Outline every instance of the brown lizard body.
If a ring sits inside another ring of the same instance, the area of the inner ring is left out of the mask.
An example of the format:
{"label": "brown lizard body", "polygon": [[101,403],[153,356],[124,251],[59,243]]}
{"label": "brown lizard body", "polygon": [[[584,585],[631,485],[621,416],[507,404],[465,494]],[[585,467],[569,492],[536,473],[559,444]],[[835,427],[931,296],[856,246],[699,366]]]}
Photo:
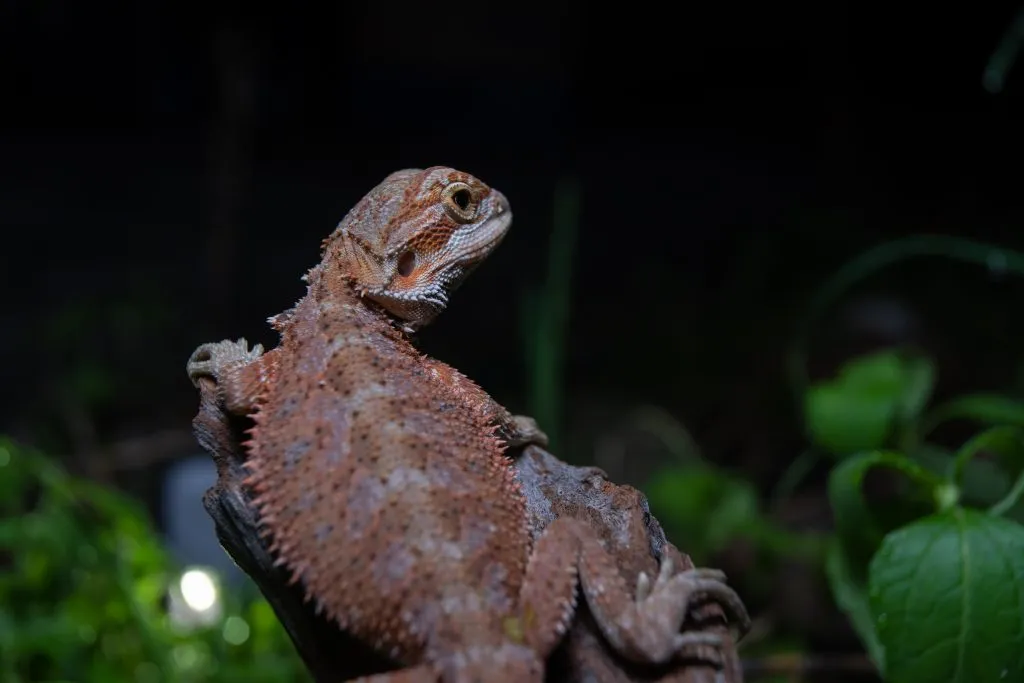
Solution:
{"label": "brown lizard body", "polygon": [[322,262],[307,274],[308,292],[291,310],[270,321],[281,334],[281,345],[265,354],[241,341],[202,345],[189,361],[190,377],[215,376],[225,407],[235,413],[252,415],[255,424],[247,447],[251,486],[271,548],[316,603],[345,630],[408,667],[373,679],[381,681],[541,681],[545,662],[572,619],[578,583],[603,636],[624,656],[638,661],[665,662],[688,644],[716,645],[716,635],[678,633],[691,597],[702,593],[721,600],[743,619],[742,604],[716,571],[696,570],[674,574],[668,561],[652,584],[642,573],[636,599],[598,539],[583,523],[569,518],[556,520],[531,542],[523,496],[504,452],[508,443],[545,442],[529,419],[514,417],[459,372],[416,351],[407,335],[443,311],[449,295],[504,237],[512,217],[505,197],[468,174],[440,167],[393,173],[358,203],[325,242]]}

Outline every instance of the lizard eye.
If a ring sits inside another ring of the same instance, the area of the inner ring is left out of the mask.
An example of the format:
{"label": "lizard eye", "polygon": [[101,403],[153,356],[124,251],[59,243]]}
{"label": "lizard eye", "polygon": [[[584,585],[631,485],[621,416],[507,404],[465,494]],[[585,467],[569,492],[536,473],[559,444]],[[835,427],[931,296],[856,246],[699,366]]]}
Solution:
{"label": "lizard eye", "polygon": [[397,262],[397,271],[400,276],[407,277],[414,271],[416,264],[416,256],[414,251],[405,251],[399,258]]}
{"label": "lizard eye", "polygon": [[465,210],[468,208],[471,200],[471,193],[465,189],[459,189],[452,194],[452,199],[460,209]]}
{"label": "lizard eye", "polygon": [[460,182],[454,182],[445,187],[442,195],[446,210],[453,219],[459,222],[469,222],[473,220],[476,214],[476,205],[473,191],[467,184]]}

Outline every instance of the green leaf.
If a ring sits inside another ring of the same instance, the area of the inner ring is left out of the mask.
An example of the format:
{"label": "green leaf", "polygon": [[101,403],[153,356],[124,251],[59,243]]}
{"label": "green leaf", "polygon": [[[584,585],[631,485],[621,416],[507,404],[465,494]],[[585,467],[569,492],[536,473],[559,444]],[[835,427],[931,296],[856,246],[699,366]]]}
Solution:
{"label": "green leaf", "polygon": [[834,542],[829,547],[826,558],[825,570],[834,596],[839,607],[848,617],[852,626],[859,636],[869,656],[879,670],[884,670],[884,651],[875,631],[873,618],[870,609],[863,572],[857,572],[848,559],[840,543]]}
{"label": "green leaf", "polygon": [[911,356],[903,359],[903,385],[899,403],[899,418],[904,422],[910,422],[917,419],[921,414],[931,398],[933,393],[936,379],[935,364],[929,359],[922,356]]}
{"label": "green leaf", "polygon": [[927,434],[943,422],[956,419],[965,419],[988,425],[1004,425],[1024,428],[1024,402],[1003,395],[978,393],[964,396],[952,400],[936,408],[927,418],[923,433]]}
{"label": "green leaf", "polygon": [[877,633],[885,652],[886,680],[895,683],[961,683],[1024,680],[1024,527],[1007,520],[967,509],[958,509],[924,518],[887,535],[869,567],[869,599]]}
{"label": "green leaf", "polygon": [[812,441],[835,454],[843,455],[859,451],[881,448],[896,426],[915,419],[931,397],[935,379],[934,367],[930,360],[890,350],[854,359],[844,365],[836,379],[812,386],[805,395],[804,408],[805,419]]}
{"label": "green leaf", "polygon": [[896,410],[895,400],[884,400],[863,394],[851,393],[846,387],[826,385],[813,387],[808,392],[805,404],[805,418],[813,442],[831,453],[841,455],[881,447],[888,437]]}
{"label": "green leaf", "polygon": [[877,510],[870,509],[864,499],[862,490],[863,482],[869,471],[877,467],[884,467],[901,472],[914,484],[918,491],[931,500],[942,489],[943,481],[935,474],[897,452],[872,451],[849,458],[836,465],[830,474],[828,485],[829,500],[835,516],[836,528],[848,551],[855,547],[874,549],[886,531]]}

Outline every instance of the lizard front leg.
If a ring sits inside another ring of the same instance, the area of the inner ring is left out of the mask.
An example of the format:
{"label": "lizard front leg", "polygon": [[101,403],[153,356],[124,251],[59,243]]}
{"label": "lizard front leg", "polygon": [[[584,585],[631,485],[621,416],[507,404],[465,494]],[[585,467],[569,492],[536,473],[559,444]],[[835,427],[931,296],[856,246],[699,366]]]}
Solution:
{"label": "lizard front leg", "polygon": [[254,412],[258,398],[266,385],[272,380],[276,371],[276,349],[264,354],[262,345],[257,344],[250,350],[244,338],[236,341],[226,340],[201,345],[192,353],[187,364],[187,373],[193,384],[197,385],[200,377],[210,377],[216,382],[219,396],[227,412],[238,415],[248,415]]}
{"label": "lizard front leg", "polygon": [[533,418],[521,415],[513,415],[470,379],[450,366],[437,360],[424,356],[422,360],[425,369],[431,379],[455,394],[464,405],[469,405],[481,413],[487,422],[496,426],[498,436],[504,440],[508,448],[516,448],[532,444],[544,447],[548,446],[548,438]]}
{"label": "lizard front leg", "polygon": [[[521,609],[525,623],[533,625],[526,638],[542,656],[547,656],[555,647],[572,619],[575,587],[578,582],[599,628],[614,650],[626,658],[640,663],[659,664],[670,661],[680,650],[692,646],[719,648],[723,643],[720,635],[707,632],[679,633],[694,598],[709,597],[720,602],[745,631],[749,626],[749,617],[738,595],[724,583],[724,574],[716,570],[695,569],[674,573],[671,560],[663,560],[653,585],[645,574],[639,575],[635,592],[630,591],[614,560],[591,528],[578,520],[559,518],[552,522],[539,537],[531,557],[521,596]],[[720,666],[720,657],[711,662]]]}

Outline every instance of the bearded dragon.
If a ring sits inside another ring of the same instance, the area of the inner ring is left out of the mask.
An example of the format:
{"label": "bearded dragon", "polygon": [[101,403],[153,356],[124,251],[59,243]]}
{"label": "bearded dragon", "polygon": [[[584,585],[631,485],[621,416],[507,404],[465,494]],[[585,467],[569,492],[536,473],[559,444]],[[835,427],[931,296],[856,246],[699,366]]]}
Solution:
{"label": "bearded dragon", "polygon": [[504,237],[512,221],[507,198],[475,177],[446,167],[394,172],[358,202],[322,244],[321,261],[306,274],[307,292],[292,309],[269,320],[282,339],[270,352],[241,340],[204,344],[195,350],[186,368],[193,382],[212,376],[227,411],[252,417],[254,425],[246,444],[248,480],[271,551],[304,587],[308,598],[348,633],[402,664],[403,669],[359,680],[392,683],[491,681],[498,683],[543,681],[545,661],[568,628],[581,592],[604,638],[623,656],[638,662],[664,663],[688,645],[718,646],[721,638],[709,632],[679,633],[693,597],[719,599],[741,623],[747,618],[739,599],[714,569],[677,572],[664,560],[654,580],[641,573],[632,592],[596,534],[581,520],[557,518],[531,541],[523,494],[504,451],[512,444],[546,443],[533,421],[512,415],[463,374],[416,351],[409,336],[444,310],[451,294]]}

